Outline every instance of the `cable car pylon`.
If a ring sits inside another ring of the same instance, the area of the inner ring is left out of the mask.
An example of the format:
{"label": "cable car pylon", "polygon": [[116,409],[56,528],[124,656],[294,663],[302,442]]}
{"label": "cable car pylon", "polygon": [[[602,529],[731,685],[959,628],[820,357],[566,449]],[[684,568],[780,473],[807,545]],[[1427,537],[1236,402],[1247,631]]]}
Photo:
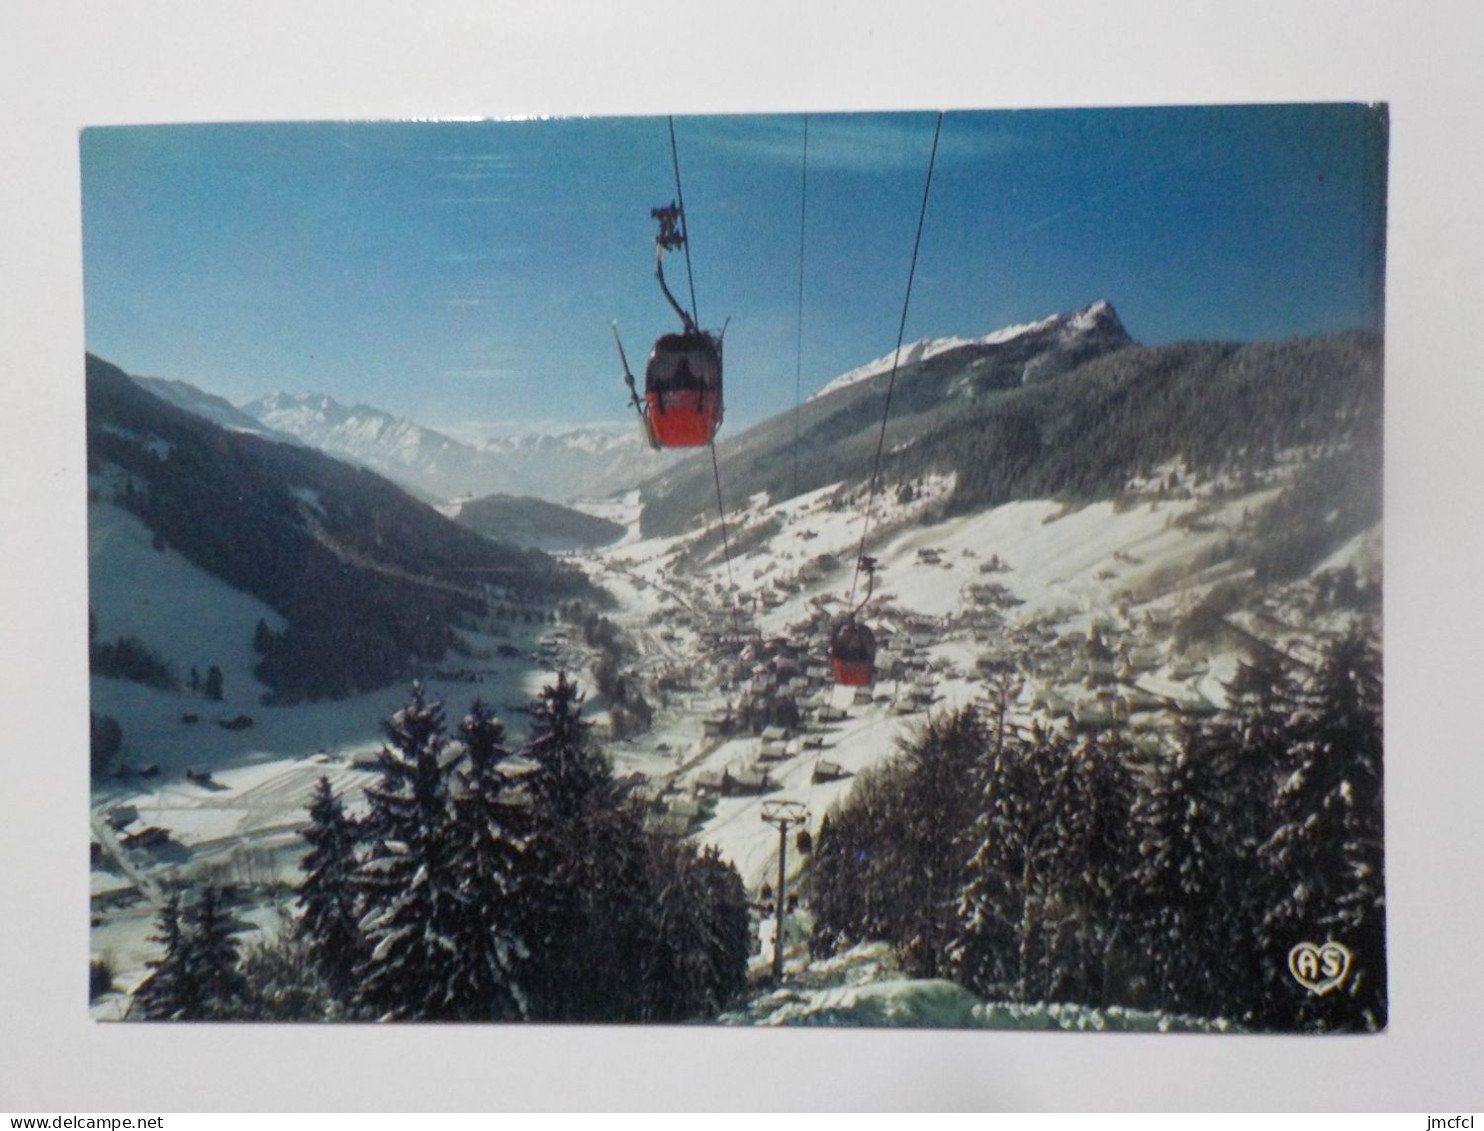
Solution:
{"label": "cable car pylon", "polygon": [[774,825],[779,831],[779,855],[778,884],[775,895],[775,928],[773,974],[775,981],[781,982],[783,976],[786,910],[786,877],[787,835],[790,829],[805,826],[809,819],[808,811],[800,802],[783,800],[764,801],[761,818],[764,822]]}

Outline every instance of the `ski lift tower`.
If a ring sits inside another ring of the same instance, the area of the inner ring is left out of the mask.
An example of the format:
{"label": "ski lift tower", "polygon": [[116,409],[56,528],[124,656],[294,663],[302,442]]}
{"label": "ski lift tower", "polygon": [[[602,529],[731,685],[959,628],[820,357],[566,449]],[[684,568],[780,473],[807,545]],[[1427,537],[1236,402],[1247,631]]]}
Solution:
{"label": "ski lift tower", "polygon": [[764,801],[761,816],[762,820],[778,828],[780,837],[778,882],[775,899],[775,929],[773,975],[775,981],[781,982],[783,974],[783,957],[786,898],[786,868],[787,834],[791,829],[804,825],[809,819],[808,811],[801,802],[782,800]]}

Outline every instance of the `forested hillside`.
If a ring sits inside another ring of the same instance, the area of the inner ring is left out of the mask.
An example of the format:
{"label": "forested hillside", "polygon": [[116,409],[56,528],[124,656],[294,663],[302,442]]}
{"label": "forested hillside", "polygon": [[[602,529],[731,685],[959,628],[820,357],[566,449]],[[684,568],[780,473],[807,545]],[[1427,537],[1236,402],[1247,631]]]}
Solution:
{"label": "forested hillside", "polygon": [[[1177,459],[1201,474],[1273,468],[1281,451],[1303,446],[1348,446],[1374,467],[1371,518],[1378,517],[1382,390],[1380,337],[1359,331],[1308,339],[1254,344],[1202,342],[1149,346],[1110,343],[1095,355],[1062,356],[1029,384],[983,374],[984,362],[953,351],[899,372],[886,435],[881,481],[889,487],[933,472],[956,476],[948,513],[962,513],[1014,500],[1044,498],[1078,501],[1113,498],[1133,479]],[[775,501],[837,481],[868,481],[886,393],[879,377],[802,406],[796,461],[791,412],[718,446],[723,480],[732,499],[764,492]],[[645,486],[644,533],[677,534],[715,505],[709,462],[695,459]],[[1035,358],[1017,357],[1016,374],[1034,366]]]}
{"label": "forested hillside", "polygon": [[256,643],[263,657],[257,674],[283,701],[342,696],[403,679],[419,661],[437,660],[460,645],[454,628],[463,620],[483,613],[492,592],[518,600],[550,600],[593,592],[589,582],[538,552],[498,545],[455,524],[371,472],[350,467],[314,451],[230,432],[163,402],[137,386],[118,368],[90,355],[86,361],[89,472],[99,476],[99,502],[113,502],[139,516],[155,533],[158,546],[172,546],[192,562],[273,607],[288,621],[282,633],[260,632]]}
{"label": "forested hillside", "polygon": [[625,528],[619,524],[536,498],[492,495],[462,503],[456,518],[460,524],[487,536],[518,545],[558,550],[607,545],[624,535]]}

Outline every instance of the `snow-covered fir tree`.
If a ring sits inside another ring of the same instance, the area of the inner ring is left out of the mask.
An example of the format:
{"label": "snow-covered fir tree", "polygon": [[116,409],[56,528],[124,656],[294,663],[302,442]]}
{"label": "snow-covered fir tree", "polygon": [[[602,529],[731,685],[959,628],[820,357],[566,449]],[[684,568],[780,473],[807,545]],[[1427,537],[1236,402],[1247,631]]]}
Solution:
{"label": "snow-covered fir tree", "polygon": [[356,966],[364,959],[364,941],[360,929],[355,877],[359,862],[356,855],[357,830],[331,787],[327,777],[321,776],[309,808],[310,824],[299,831],[311,848],[302,861],[304,877],[299,887],[298,904],[303,911],[294,931],[305,942],[310,957],[336,1001],[349,1001],[354,983]]}
{"label": "snow-covered fir tree", "polygon": [[965,884],[960,896],[958,912],[959,930],[948,951],[957,979],[974,991],[994,1000],[1011,1000],[1018,994],[1022,979],[1020,931],[1023,920],[1030,842],[1039,825],[1038,791],[1042,783],[1030,754],[1045,741],[1038,728],[1033,726],[1029,742],[1001,741],[984,763],[979,796],[980,811],[974,823]]}
{"label": "snow-covered fir tree", "polygon": [[1119,1000],[1130,976],[1129,961],[1135,944],[1128,925],[1132,858],[1131,815],[1134,791],[1127,745],[1114,735],[1079,740],[1059,739],[1032,756],[1031,765],[1045,775],[1035,792],[1040,804],[1036,828],[1027,843],[1022,882],[1024,896],[1020,929],[1020,980],[1018,996],[1025,1001],[1074,1001],[1101,1006]]}
{"label": "snow-covered fir tree", "polygon": [[[1287,775],[1276,794],[1275,830],[1259,850],[1274,891],[1261,927],[1262,952],[1269,969],[1266,1021],[1280,1027],[1377,1030],[1385,1027],[1387,1014],[1383,877],[1382,704],[1380,651],[1371,632],[1362,625],[1332,643],[1326,650],[1300,713],[1293,720]],[[1285,964],[1290,948],[1303,941],[1321,945],[1331,940],[1347,947],[1354,959],[1343,986],[1322,996],[1307,992],[1290,978]]]}
{"label": "snow-covered fir tree", "polygon": [[513,781],[503,767],[510,754],[504,743],[504,725],[477,699],[458,730],[464,749],[464,766],[454,781],[451,819],[447,828],[450,867],[458,883],[452,934],[460,958],[452,973],[453,1015],[466,1020],[507,1020],[528,1017],[530,1004],[527,989],[530,953],[525,939],[531,928],[532,861],[526,854],[530,822],[528,810],[514,795]]}
{"label": "snow-covered fir tree", "polygon": [[745,890],[735,869],[723,862],[714,847],[697,853],[692,847],[671,840],[651,839],[646,879],[649,895],[647,940],[643,951],[643,1020],[676,1021],[718,1013],[745,988],[750,942],[749,917]]}
{"label": "snow-covered fir tree", "polygon": [[204,1016],[213,1019],[225,1019],[240,1016],[248,985],[239,967],[240,945],[236,935],[248,926],[237,918],[226,905],[220,888],[212,883],[202,887],[199,899],[188,913],[188,933],[187,964],[200,997]]}
{"label": "snow-covered fir tree", "polygon": [[143,1019],[194,1020],[225,1020],[241,1016],[248,986],[239,968],[239,943],[236,936],[245,926],[226,909],[219,888],[210,884],[203,887],[196,902],[183,911],[178,895],[173,894],[160,913],[159,934],[151,937],[165,946],[163,957],[150,962],[153,971],[135,993],[133,1008]]}
{"label": "snow-covered fir tree", "polygon": [[[1255,848],[1243,834],[1252,819],[1249,800],[1241,786],[1236,755],[1224,732],[1209,735],[1191,730],[1177,750],[1156,764],[1135,806],[1140,852],[1133,877],[1137,892],[1137,928],[1151,978],[1148,1003],[1172,1012],[1244,1020],[1259,970],[1256,956],[1258,907]],[[1268,810],[1264,799],[1258,815]],[[1224,953],[1226,961],[1212,961]]]}
{"label": "snow-covered fir tree", "polygon": [[372,807],[365,826],[372,842],[356,876],[364,910],[360,925],[369,952],[356,971],[358,1008],[382,1020],[431,1020],[457,1018],[466,1005],[457,994],[462,960],[457,939],[463,899],[449,838],[450,804],[449,778],[457,759],[445,759],[448,749],[441,703],[427,703],[420,686],[414,686],[412,700],[386,723],[388,743],[381,755],[382,778],[377,787],[366,791]]}
{"label": "snow-covered fir tree", "polygon": [[163,954],[146,962],[151,971],[133,993],[132,1014],[147,1020],[182,1019],[199,1008],[199,996],[192,984],[184,956],[183,931],[179,893],[172,891],[159,913],[156,934],[149,936],[149,941],[163,945]]}

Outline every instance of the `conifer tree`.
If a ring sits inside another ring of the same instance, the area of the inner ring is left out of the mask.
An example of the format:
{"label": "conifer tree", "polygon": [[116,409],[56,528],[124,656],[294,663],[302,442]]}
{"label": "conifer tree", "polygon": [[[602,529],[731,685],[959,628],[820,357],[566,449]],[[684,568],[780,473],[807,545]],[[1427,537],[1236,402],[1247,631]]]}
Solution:
{"label": "conifer tree", "polygon": [[1151,782],[1135,805],[1141,852],[1134,876],[1138,891],[1140,947],[1149,961],[1150,1003],[1172,1012],[1246,1020],[1249,1000],[1258,977],[1256,923],[1259,914],[1253,886],[1257,865],[1255,849],[1243,832],[1250,822],[1246,794],[1239,781],[1235,748],[1225,729],[1206,734],[1191,731],[1173,756],[1155,766]]}
{"label": "conifer tree", "polygon": [[529,1013],[527,935],[531,926],[532,878],[526,852],[530,821],[524,806],[513,797],[512,783],[501,764],[508,759],[503,724],[477,699],[459,728],[465,752],[464,767],[454,790],[449,828],[450,867],[459,884],[452,931],[459,957],[451,993],[454,1015],[466,1020],[504,1020],[525,1018]]}
{"label": "conifer tree", "polygon": [[1043,875],[1055,896],[1047,903],[1044,1000],[1072,1000],[1103,1006],[1122,999],[1131,971],[1135,939],[1131,927],[1132,865],[1137,843],[1131,833],[1134,790],[1127,743],[1115,735],[1103,735],[1078,743],[1068,758],[1070,771],[1050,797],[1053,816],[1049,822],[1056,834]]}
{"label": "conifer tree", "polygon": [[980,812],[973,827],[973,841],[958,911],[959,931],[948,952],[958,980],[974,991],[991,999],[1010,1000],[1016,996],[1022,981],[1020,932],[1024,917],[1026,889],[1031,879],[1028,848],[1039,825],[1038,791],[1042,783],[1041,764],[1032,760],[1045,738],[1035,726],[1028,740],[1001,741],[984,765],[979,793]]}
{"label": "conifer tree", "polygon": [[144,1018],[154,1020],[221,1020],[240,1016],[247,985],[238,967],[239,945],[235,935],[245,926],[223,907],[220,890],[214,885],[206,885],[194,905],[182,912],[178,893],[173,893],[160,914],[159,933],[150,939],[164,945],[164,955],[149,962],[153,972],[134,994],[134,1006]]}
{"label": "conifer tree", "polygon": [[966,864],[973,852],[972,829],[978,807],[977,770],[993,741],[979,713],[971,706],[947,716],[931,718],[917,739],[905,745],[902,754],[904,768],[900,854],[903,918],[898,930],[899,948],[910,972],[919,977],[936,977],[945,971],[949,938],[954,934],[960,893],[967,876]]}
{"label": "conifer tree", "polygon": [[[1274,1025],[1312,1029],[1381,1029],[1387,1022],[1384,927],[1381,673],[1379,651],[1367,629],[1357,628],[1327,648],[1302,713],[1296,717],[1288,773],[1275,796],[1275,831],[1259,850],[1272,884],[1273,897],[1262,925],[1262,954],[1268,969],[1266,1019]],[[1304,942],[1338,942],[1350,950],[1354,962],[1342,987],[1321,996],[1307,992],[1290,978],[1285,964],[1291,946]]]}
{"label": "conifer tree", "polygon": [[750,941],[746,894],[737,871],[722,861],[715,847],[698,852],[680,842],[651,838],[647,857],[648,921],[644,959],[642,1020],[673,1021],[716,1014],[745,987]]}
{"label": "conifer tree", "polygon": [[299,832],[311,847],[302,862],[304,878],[299,887],[298,903],[303,913],[294,931],[306,944],[312,962],[320,972],[336,1000],[348,1002],[354,982],[354,970],[364,957],[364,942],[359,926],[356,879],[358,863],[356,856],[357,830],[332,790],[327,776],[320,776],[309,810],[310,824]]}
{"label": "conifer tree", "polygon": [[357,874],[365,909],[360,925],[370,952],[356,970],[358,1006],[382,1020],[433,1020],[457,1017],[464,1004],[457,1000],[455,982],[459,962],[457,932],[461,900],[449,843],[449,775],[456,762],[444,758],[447,748],[441,703],[426,703],[421,686],[414,685],[412,701],[385,724],[388,741],[381,756],[382,778],[378,786],[367,791],[372,807],[365,827],[371,843]]}
{"label": "conifer tree", "polygon": [[224,904],[221,890],[215,884],[206,884],[188,917],[186,964],[191,973],[191,980],[200,996],[201,1018],[222,1020],[240,1016],[247,988],[246,981],[239,967],[240,945],[236,936],[246,925],[236,918]]}
{"label": "conifer tree", "polygon": [[135,991],[132,1006],[145,1020],[180,1020],[199,1009],[199,993],[194,985],[185,959],[179,893],[172,891],[165,906],[160,909],[156,934],[150,936],[149,941],[160,943],[164,948],[162,956],[146,961],[152,971]]}
{"label": "conifer tree", "polygon": [[555,684],[546,686],[530,710],[531,723],[523,753],[536,767],[524,778],[532,800],[531,858],[540,878],[532,886],[532,994],[534,1014],[542,1020],[621,1020],[631,1018],[638,1007],[645,896],[645,844],[637,818],[619,806],[608,763],[590,741],[588,724],[580,718],[583,696],[561,671]]}

